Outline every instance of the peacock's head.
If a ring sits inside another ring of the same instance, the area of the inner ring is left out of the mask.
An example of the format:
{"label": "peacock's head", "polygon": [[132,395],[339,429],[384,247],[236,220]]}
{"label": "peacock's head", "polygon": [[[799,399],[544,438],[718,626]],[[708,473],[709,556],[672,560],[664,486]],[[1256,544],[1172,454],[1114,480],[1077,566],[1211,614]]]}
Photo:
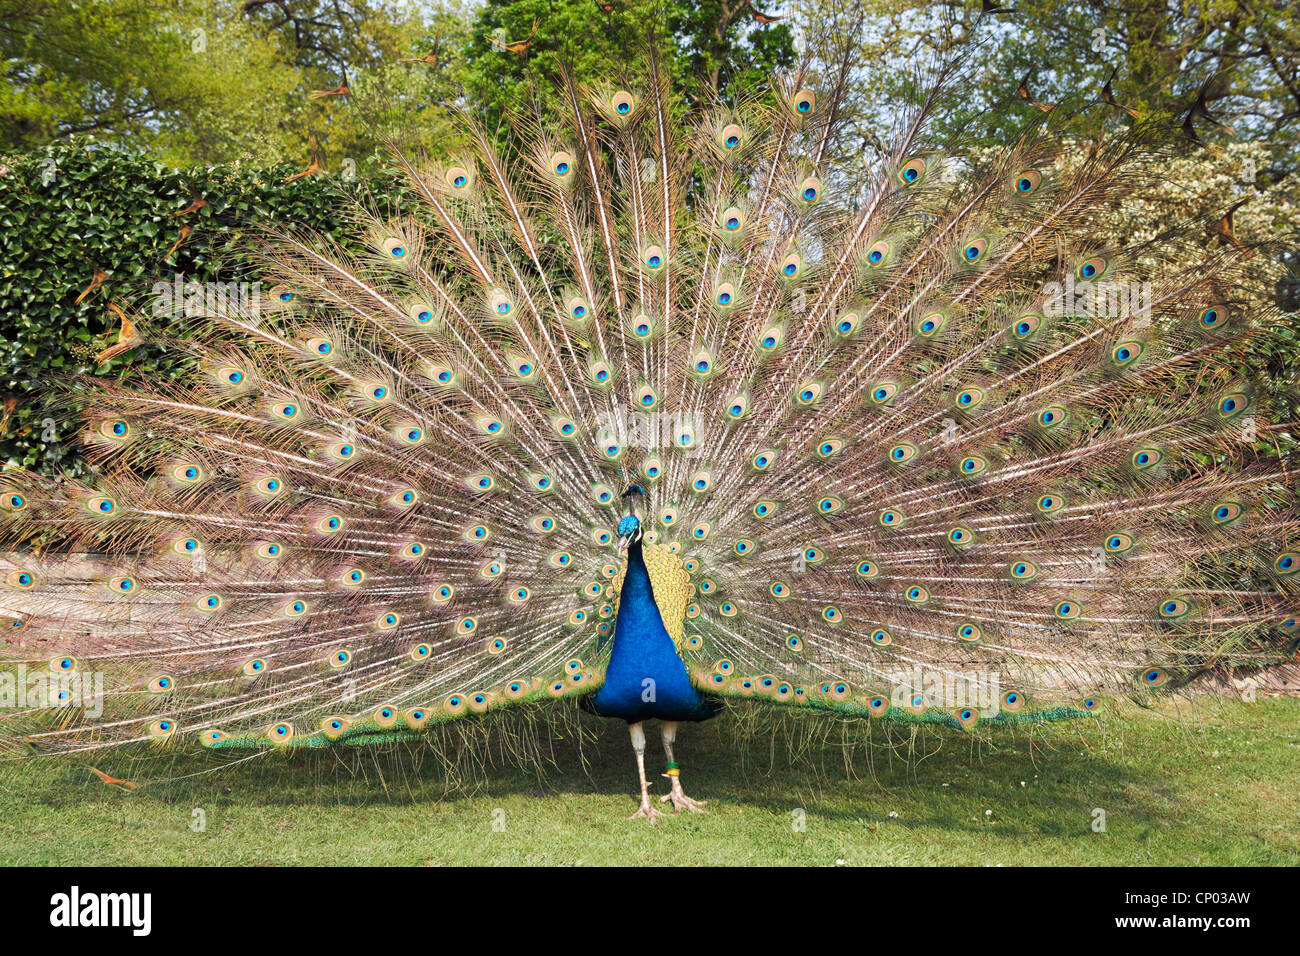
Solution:
{"label": "peacock's head", "polygon": [[647,496],[644,487],[638,483],[631,483],[625,490],[621,497],[627,501],[629,514],[622,518],[617,529],[619,537],[618,552],[622,553],[631,545],[641,540],[643,533],[639,519],[636,514],[637,499]]}
{"label": "peacock's head", "polygon": [[629,514],[620,520],[617,530],[619,537],[618,550],[621,555],[630,545],[640,541],[643,534],[639,518],[634,514]]}

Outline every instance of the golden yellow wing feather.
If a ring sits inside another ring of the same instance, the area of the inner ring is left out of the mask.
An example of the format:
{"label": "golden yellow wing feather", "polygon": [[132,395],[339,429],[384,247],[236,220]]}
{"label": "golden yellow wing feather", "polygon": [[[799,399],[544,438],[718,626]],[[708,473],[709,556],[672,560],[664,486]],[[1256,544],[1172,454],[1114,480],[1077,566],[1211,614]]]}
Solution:
{"label": "golden yellow wing feather", "polygon": [[[653,594],[664,625],[680,655],[686,609],[695,593],[695,587],[683,565],[682,559],[666,547],[646,541],[643,545],[643,555],[649,575]],[[611,593],[616,596],[621,593],[627,567],[626,557],[621,563],[611,585]]]}

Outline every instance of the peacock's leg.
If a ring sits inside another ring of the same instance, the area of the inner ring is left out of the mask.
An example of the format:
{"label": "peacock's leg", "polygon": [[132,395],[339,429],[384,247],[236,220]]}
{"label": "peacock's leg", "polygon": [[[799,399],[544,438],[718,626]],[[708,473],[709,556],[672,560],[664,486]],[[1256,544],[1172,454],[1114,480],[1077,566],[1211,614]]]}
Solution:
{"label": "peacock's leg", "polygon": [[685,795],[680,782],[680,771],[674,757],[673,750],[678,723],[674,721],[662,721],[663,744],[669,767],[664,775],[671,781],[671,792],[661,797],[660,802],[671,801],[677,813],[684,809],[688,809],[694,812],[705,812],[703,808],[704,800],[697,801]]}
{"label": "peacock's leg", "polygon": [[641,802],[639,810],[628,818],[633,819],[643,817],[649,819],[652,825],[656,825],[659,812],[652,807],[648,793],[648,786],[644,766],[644,756],[646,741],[642,722],[636,722],[628,725],[632,743],[636,756],[641,789]]}

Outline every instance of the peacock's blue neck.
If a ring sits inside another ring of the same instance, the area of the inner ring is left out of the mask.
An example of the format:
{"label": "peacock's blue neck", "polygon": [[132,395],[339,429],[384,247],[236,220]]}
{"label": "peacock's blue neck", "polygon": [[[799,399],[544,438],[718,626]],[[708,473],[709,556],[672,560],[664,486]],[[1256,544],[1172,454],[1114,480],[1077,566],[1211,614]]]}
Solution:
{"label": "peacock's blue neck", "polygon": [[613,655],[632,654],[638,649],[635,645],[650,646],[657,644],[660,637],[671,644],[671,638],[668,634],[654,598],[653,591],[641,543],[637,542],[628,547],[628,564],[620,596],[618,615],[616,619]]}
{"label": "peacock's blue neck", "polygon": [[603,715],[635,721],[653,717],[669,720],[698,720],[712,715],[714,708],[690,683],[684,663],[665,627],[655,599],[641,544],[637,541],[628,548],[628,562],[615,621],[613,644],[604,684],[592,700],[592,709]]}

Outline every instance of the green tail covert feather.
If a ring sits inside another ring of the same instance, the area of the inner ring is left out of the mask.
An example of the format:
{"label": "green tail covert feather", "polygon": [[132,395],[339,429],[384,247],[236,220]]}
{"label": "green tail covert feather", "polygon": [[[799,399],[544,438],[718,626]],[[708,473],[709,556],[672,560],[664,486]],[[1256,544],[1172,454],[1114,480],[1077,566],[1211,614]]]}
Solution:
{"label": "green tail covert feather", "polygon": [[[516,116],[503,141],[461,112],[459,151],[428,162],[396,155],[415,204],[394,218],[358,208],[364,255],[287,224],[267,231],[260,253],[273,286],[256,307],[232,299],[135,327],[146,340],[198,358],[188,381],[78,382],[94,484],[12,470],[0,473],[0,603],[7,623],[0,653],[0,750],[70,755],[129,743],[275,751],[438,740],[438,728],[496,710],[551,707],[567,700],[631,721],[634,746],[644,717],[695,721],[733,700],[850,718],[975,730],[1100,714],[1104,699],[1170,693],[1215,665],[1282,661],[1296,652],[1300,538],[1289,453],[1274,450],[1275,412],[1248,356],[1283,326],[1278,309],[1253,303],[1244,248],[1206,233],[1219,213],[1125,248],[1099,242],[1109,210],[1156,187],[1168,152],[1154,130],[1136,124],[1079,147],[1066,109],[1034,117],[1010,145],[974,154],[935,136],[937,95],[899,109],[889,147],[872,168],[839,169],[827,159],[844,88],[805,65],[755,95],[686,110],[649,52],[638,71],[588,88],[563,75],[554,91],[564,122]],[[938,67],[936,85],[970,80],[961,64]],[[673,806],[694,809],[673,771]]]}

